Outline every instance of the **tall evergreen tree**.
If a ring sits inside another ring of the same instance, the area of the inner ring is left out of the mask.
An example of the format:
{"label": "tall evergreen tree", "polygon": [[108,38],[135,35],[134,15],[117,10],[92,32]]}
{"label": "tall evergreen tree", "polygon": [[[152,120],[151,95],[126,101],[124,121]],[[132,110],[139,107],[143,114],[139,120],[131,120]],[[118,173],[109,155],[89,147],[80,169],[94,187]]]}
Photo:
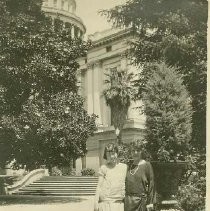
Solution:
{"label": "tall evergreen tree", "polygon": [[144,105],[144,112],[146,115],[146,121],[145,138],[148,143],[147,145],[148,149],[152,156],[153,160],[167,161],[174,160],[186,160],[187,155],[190,151],[190,144],[192,132],[192,111],[191,100],[189,94],[186,89],[183,83],[182,77],[178,74],[174,68],[169,68],[163,63],[158,65],[150,66],[150,76],[145,85],[142,98]]}
{"label": "tall evergreen tree", "polygon": [[[193,114],[193,133],[192,137],[194,145],[200,148],[205,148],[206,134],[206,87],[207,53],[207,22],[208,4],[206,0],[137,0],[129,0],[123,5],[118,6],[108,11],[103,11],[103,14],[107,16],[109,21],[113,22],[115,26],[121,26],[132,27],[137,34],[137,40],[131,44],[134,58],[136,63],[142,66],[146,65],[148,63],[165,61],[167,65],[175,67],[184,76],[184,83],[192,96]],[[143,80],[147,79],[148,70],[141,72]]]}

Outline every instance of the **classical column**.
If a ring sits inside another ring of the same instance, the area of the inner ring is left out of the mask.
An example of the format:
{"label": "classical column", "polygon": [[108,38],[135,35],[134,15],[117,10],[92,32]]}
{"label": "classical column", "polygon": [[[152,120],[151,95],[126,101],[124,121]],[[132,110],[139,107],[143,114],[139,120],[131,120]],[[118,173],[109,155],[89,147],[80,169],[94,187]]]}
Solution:
{"label": "classical column", "polygon": [[88,64],[87,73],[87,108],[88,114],[93,114],[94,110],[93,109],[93,66],[92,64]]}
{"label": "classical column", "polygon": [[82,157],[81,156],[82,165],[82,169],[86,168],[86,155]]}
{"label": "classical column", "polygon": [[98,62],[94,64],[93,80],[94,88],[94,100],[93,98],[94,102],[93,104],[94,108],[94,114],[98,115],[98,119],[97,117],[96,122],[98,126],[102,125],[101,107],[101,98],[102,92],[101,87],[102,83],[101,70],[101,64],[102,63]]}
{"label": "classical column", "polygon": [[81,32],[79,28],[78,29],[78,38],[82,37],[81,36]]}
{"label": "classical column", "polygon": [[71,30],[71,34],[72,40],[75,36],[75,29],[73,24],[72,23]]}

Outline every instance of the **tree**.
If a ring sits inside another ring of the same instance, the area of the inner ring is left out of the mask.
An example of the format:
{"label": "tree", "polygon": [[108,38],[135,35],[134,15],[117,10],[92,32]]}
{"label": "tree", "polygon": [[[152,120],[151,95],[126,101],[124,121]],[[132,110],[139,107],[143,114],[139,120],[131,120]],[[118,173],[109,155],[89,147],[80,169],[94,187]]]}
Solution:
{"label": "tree", "polygon": [[[78,89],[77,80],[77,70],[79,66],[78,62],[76,61],[78,57],[85,55],[88,45],[80,39],[72,39],[69,31],[58,26],[54,27],[50,18],[46,17],[41,10],[42,0],[1,0],[0,5],[1,16],[0,19],[0,82],[0,134],[1,154],[0,159],[2,165],[15,158],[21,163],[26,163],[33,168],[32,164],[37,165],[43,164],[54,165],[62,162],[64,164],[68,163],[70,158],[76,158],[86,151],[86,146],[85,144],[88,137],[93,134],[95,127],[94,123],[95,117],[87,114],[83,107],[83,102],[81,98],[77,93]],[[65,107],[69,107],[69,112],[73,115],[62,113]]]}
{"label": "tree", "polygon": [[190,146],[189,144],[191,139],[192,125],[192,111],[191,100],[186,88],[183,84],[182,77],[177,72],[174,68],[169,68],[163,62],[162,64],[151,66],[150,69],[151,74],[145,85],[145,88],[143,92],[144,113],[146,114],[146,120],[145,139],[147,142],[147,148],[151,155],[153,160],[167,161],[174,160],[186,160],[187,156],[190,151]]}
{"label": "tree", "polygon": [[[184,82],[192,97],[193,112],[193,125],[192,144],[197,147],[201,148],[205,148],[206,134],[206,81],[207,59],[207,21],[208,3],[204,0],[158,0],[129,0],[123,5],[118,6],[108,11],[103,11],[103,14],[107,16],[109,21],[113,22],[114,26],[121,26],[132,27],[137,34],[137,40],[131,44],[132,49],[131,51],[136,63],[142,66],[155,62],[165,61],[167,65],[175,67],[183,76]],[[148,79],[148,71],[143,71],[141,76]]]}
{"label": "tree", "polygon": [[132,81],[134,77],[134,73],[129,73],[128,70],[118,69],[111,69],[109,73],[105,75],[107,76],[107,77],[105,81],[105,84],[107,84],[107,88],[103,91],[103,93],[105,97],[107,105],[109,105],[111,109],[112,122],[115,128],[115,130],[119,129],[119,143],[121,143],[121,135],[123,127],[127,118],[128,109],[130,105],[135,90],[132,85]]}
{"label": "tree", "polygon": [[76,92],[78,88],[76,82],[76,71],[79,66],[76,60],[78,57],[85,54],[87,47],[85,43],[80,40],[71,39],[71,35],[67,29],[54,30],[52,23],[50,18],[46,18],[41,10],[41,1],[36,1],[30,0],[26,1],[22,0],[18,1],[10,0],[1,1],[1,10],[3,10],[0,25],[0,43],[1,47],[0,52],[0,68],[1,74],[0,83],[4,90],[3,94],[7,107],[4,112],[18,114],[21,110],[21,105],[30,97],[36,96],[38,95],[46,99],[47,102],[50,95],[64,90]]}
{"label": "tree", "polygon": [[[11,155],[15,156],[18,163],[26,164],[31,169],[44,164],[48,166],[53,165],[64,166],[68,166],[71,160],[79,157],[87,153],[86,144],[87,139],[96,129],[95,120],[95,116],[89,116],[83,106],[83,99],[75,93],[58,93],[52,96],[47,105],[43,99],[29,100],[23,107],[23,111],[19,116],[15,118],[8,116],[4,116],[1,122],[2,140],[6,140],[7,144],[5,143],[0,150],[7,152],[8,154],[6,158]],[[8,145],[13,147],[9,154],[7,149]],[[8,144],[11,136],[13,137],[12,143]],[[10,131],[7,133],[4,131]]]}

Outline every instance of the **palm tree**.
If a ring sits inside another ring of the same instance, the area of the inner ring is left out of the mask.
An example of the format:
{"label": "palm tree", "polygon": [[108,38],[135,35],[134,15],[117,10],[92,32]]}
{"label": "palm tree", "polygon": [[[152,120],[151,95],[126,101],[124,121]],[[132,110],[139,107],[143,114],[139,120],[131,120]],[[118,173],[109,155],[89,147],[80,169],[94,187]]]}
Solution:
{"label": "palm tree", "polygon": [[[120,145],[121,141],[121,133],[124,125],[127,118],[128,109],[131,103],[133,96],[135,90],[133,86],[133,81],[134,75],[133,73],[129,73],[127,69],[120,69],[114,68],[109,70],[109,73],[105,74],[107,78],[106,77],[105,83],[107,86],[103,92],[107,105],[109,105],[111,109],[111,121],[115,129],[118,136],[118,142]],[[117,133],[119,130],[119,136]]]}

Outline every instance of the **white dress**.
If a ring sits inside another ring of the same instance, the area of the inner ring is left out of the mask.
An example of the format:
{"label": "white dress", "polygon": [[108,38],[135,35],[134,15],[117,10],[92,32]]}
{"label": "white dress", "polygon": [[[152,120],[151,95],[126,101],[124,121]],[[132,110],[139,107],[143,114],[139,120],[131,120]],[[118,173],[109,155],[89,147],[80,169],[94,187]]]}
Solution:
{"label": "white dress", "polygon": [[113,168],[109,168],[105,165],[102,165],[99,171],[100,176],[103,176],[104,180],[100,187],[99,192],[99,211],[124,211],[124,205],[123,200],[125,196],[125,181],[127,169],[127,165],[125,164],[119,163]]}

